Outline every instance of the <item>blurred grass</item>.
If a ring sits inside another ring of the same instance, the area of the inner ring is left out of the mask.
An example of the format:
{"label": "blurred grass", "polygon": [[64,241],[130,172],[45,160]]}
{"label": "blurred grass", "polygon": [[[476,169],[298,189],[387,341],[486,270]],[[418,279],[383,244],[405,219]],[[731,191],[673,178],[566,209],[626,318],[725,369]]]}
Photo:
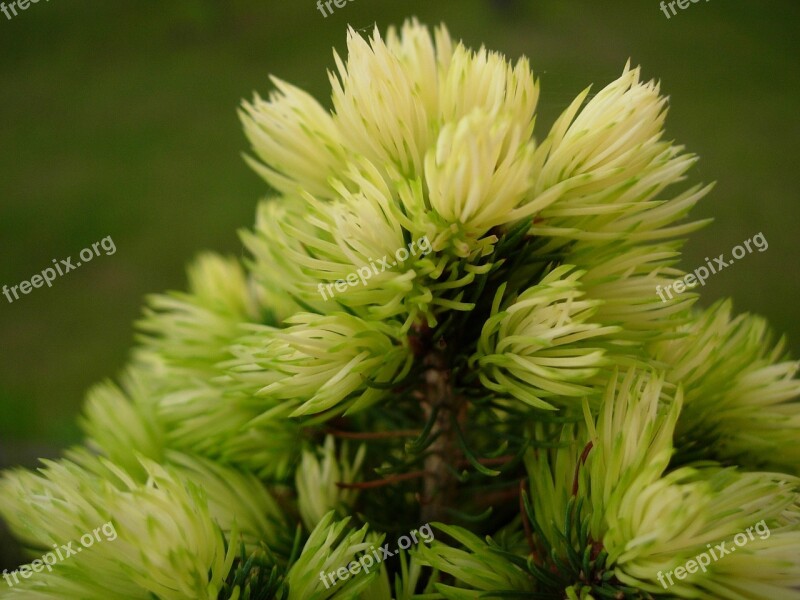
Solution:
{"label": "blurred grass", "polygon": [[256,201],[267,189],[239,158],[247,146],[235,113],[240,98],[269,91],[269,72],[306,88],[325,102],[329,93],[325,69],[332,67],[331,45],[343,49],[346,25],[368,30],[376,21],[381,29],[412,14],[431,24],[446,22],[452,33],[474,47],[483,43],[512,57],[528,54],[543,83],[539,125],[547,125],[587,83],[600,87],[618,75],[628,58],[644,66],[645,76],[659,78],[672,101],[667,133],[703,157],[690,180],[720,182],[695,216],[716,216],[716,223],[691,239],[683,266],[693,268],[762,230],[771,247],[714,276],[704,290],[704,303],[731,294],[738,309],[766,314],[778,331],[787,331],[796,356],[800,334],[794,311],[798,288],[795,232],[799,221],[795,165],[800,84],[797,68],[799,7],[793,0],[760,5],[744,1],[698,3],[667,21],[655,0],[600,3],[557,0],[495,2],[460,0],[386,2],[356,0],[323,19],[312,0],[216,3],[211,0],[76,2],[37,3],[10,22],[0,15],[0,282],[11,286],[110,234],[118,253],[94,261],[11,304],[0,297],[0,464],[30,463],[35,456],[79,440],[74,421],[87,386],[117,373],[125,362],[144,293],[183,287],[185,263],[202,248],[241,254],[235,231],[251,224]]}

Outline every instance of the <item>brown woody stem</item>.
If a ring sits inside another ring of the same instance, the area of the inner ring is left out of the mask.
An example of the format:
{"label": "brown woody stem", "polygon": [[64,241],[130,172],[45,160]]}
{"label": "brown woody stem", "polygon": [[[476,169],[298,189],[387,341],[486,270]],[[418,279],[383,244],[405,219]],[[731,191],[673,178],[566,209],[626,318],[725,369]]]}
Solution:
{"label": "brown woody stem", "polygon": [[454,395],[450,373],[443,355],[439,350],[432,350],[425,358],[424,390],[422,404],[427,419],[436,413],[432,434],[437,436],[429,448],[429,455],[425,458],[424,499],[422,506],[421,517],[423,522],[440,521],[445,518],[446,508],[454,506],[457,493],[457,481],[453,472],[462,457],[453,423],[454,419],[461,423],[465,422],[466,412],[466,405],[463,399]]}

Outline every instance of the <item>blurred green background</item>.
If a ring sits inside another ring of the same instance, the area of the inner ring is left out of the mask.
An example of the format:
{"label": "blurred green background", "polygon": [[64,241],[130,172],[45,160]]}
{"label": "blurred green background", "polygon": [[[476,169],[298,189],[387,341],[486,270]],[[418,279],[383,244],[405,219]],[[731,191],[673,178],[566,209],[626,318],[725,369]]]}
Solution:
{"label": "blurred green background", "polygon": [[0,466],[27,464],[80,439],[74,422],[87,386],[120,370],[130,348],[144,293],[184,287],[184,264],[203,248],[241,254],[236,229],[251,225],[256,201],[268,190],[240,159],[247,146],[235,112],[241,98],[270,91],[270,72],[305,88],[327,103],[329,92],[326,69],[333,67],[331,46],[343,49],[347,24],[367,32],[376,22],[381,30],[414,14],[427,24],[447,23],[453,35],[474,46],[484,44],[514,57],[526,53],[542,80],[538,135],[586,84],[604,85],[618,75],[629,57],[672,98],[667,133],[703,158],[691,174],[692,181],[719,181],[695,215],[717,219],[689,242],[683,265],[691,269],[761,231],[769,242],[769,251],[753,254],[708,280],[702,303],[734,295],[736,309],[762,313],[788,338],[794,356],[800,355],[800,328],[794,310],[798,294],[796,236],[799,218],[796,154],[800,81],[798,72],[800,5],[794,0],[757,3],[747,0],[699,2],[668,20],[655,0],[596,2],[565,0],[354,0],[324,19],[313,0],[274,1],[154,0],[56,1],[35,3],[10,21],[0,15],[0,285],[13,285],[108,235],[113,238],[118,252],[102,256],[11,304],[0,295]]}

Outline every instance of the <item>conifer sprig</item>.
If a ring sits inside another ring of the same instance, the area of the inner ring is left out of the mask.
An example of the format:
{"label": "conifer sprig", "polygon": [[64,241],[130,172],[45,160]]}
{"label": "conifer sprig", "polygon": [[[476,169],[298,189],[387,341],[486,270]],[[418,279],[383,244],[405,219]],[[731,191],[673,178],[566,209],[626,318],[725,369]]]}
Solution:
{"label": "conifer sprig", "polygon": [[[655,290],[677,276],[683,238],[706,222],[689,220],[690,211],[712,186],[683,183],[697,159],[665,136],[668,99],[632,65],[594,95],[582,91],[543,136],[536,122],[540,85],[527,58],[510,63],[501,54],[456,43],[443,26],[433,31],[412,20],[384,36],[347,31],[347,55],[334,55],[331,111],[305,92],[274,77],[274,92],[243,103],[240,113],[253,154],[247,160],[272,189],[257,208],[255,226],[240,233],[248,256],[242,260],[203,253],[190,267],[188,290],[148,297],[133,358],[118,382],[104,382],[90,390],[81,422],[87,442],[35,471],[11,470],[0,478],[0,514],[35,556],[108,521],[120,536],[0,591],[0,598],[176,600],[469,600],[478,598],[775,600],[800,597],[799,384],[796,367],[759,317],[734,315],[729,301],[699,311],[692,293],[662,302]],[[408,257],[333,296],[318,293],[425,237],[431,252]],[[356,563],[427,523],[439,534],[392,554],[369,572],[354,572]],[[687,577],[672,576],[697,555],[748,531],[747,544]],[[768,528],[761,537],[751,536],[754,524]]]}

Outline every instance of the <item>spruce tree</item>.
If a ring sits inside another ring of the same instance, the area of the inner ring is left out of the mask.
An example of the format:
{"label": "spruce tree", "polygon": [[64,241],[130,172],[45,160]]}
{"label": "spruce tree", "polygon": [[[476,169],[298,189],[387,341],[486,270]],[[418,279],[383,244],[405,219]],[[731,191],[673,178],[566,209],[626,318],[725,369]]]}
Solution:
{"label": "spruce tree", "polygon": [[[632,66],[596,94],[583,91],[540,139],[533,135],[539,85],[525,57],[512,64],[499,54],[454,43],[444,26],[433,31],[412,20],[383,37],[348,31],[346,58],[335,55],[330,111],[302,90],[275,78],[271,95],[243,103],[241,115],[253,152],[248,161],[273,190],[258,207],[255,228],[241,232],[247,259],[202,254],[188,269],[188,291],[149,297],[130,364],[117,382],[104,382],[90,390],[81,422],[87,442],[35,471],[8,471],[0,482],[1,513],[35,559],[71,542],[81,550],[0,588],[0,597],[88,600],[126,599],[459,600],[478,598],[800,598],[799,407],[796,367],[760,317],[735,314],[727,300],[699,310],[697,289],[662,299],[658,292],[686,274],[677,266],[685,236],[705,224],[687,216],[711,186],[683,184],[696,157],[663,137],[668,100]],[[84,546],[79,541],[106,522],[115,534]]]}

